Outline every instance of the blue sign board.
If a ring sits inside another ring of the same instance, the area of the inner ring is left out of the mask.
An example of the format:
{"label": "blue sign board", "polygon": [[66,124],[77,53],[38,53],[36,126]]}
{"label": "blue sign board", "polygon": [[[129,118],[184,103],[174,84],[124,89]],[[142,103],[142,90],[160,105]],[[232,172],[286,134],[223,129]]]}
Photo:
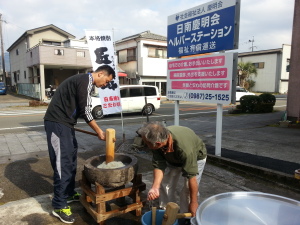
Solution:
{"label": "blue sign board", "polygon": [[229,0],[225,1],[213,1],[173,15],[168,17],[168,50],[167,48],[168,57],[177,57],[212,52],[216,52],[226,50],[237,49],[238,37],[238,31],[237,18],[235,18],[240,16],[235,14],[240,11],[235,8],[240,6],[239,5],[237,0]]}

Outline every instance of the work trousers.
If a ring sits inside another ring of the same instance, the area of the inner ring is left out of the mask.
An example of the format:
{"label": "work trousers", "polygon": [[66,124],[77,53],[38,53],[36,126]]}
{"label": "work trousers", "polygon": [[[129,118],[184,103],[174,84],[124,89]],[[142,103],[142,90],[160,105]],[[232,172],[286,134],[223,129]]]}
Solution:
{"label": "work trousers", "polygon": [[[180,212],[183,213],[189,212],[190,194],[188,182],[188,179],[185,177],[183,177],[183,187],[180,189],[177,188],[181,186],[177,184],[182,173],[182,168],[180,167],[175,167],[170,165],[169,164],[164,173],[164,176],[160,187],[160,191],[159,204],[160,208],[165,209],[168,202],[177,202],[176,199],[176,190],[179,191],[179,196],[180,204],[179,202]],[[200,196],[200,192],[199,187],[202,175],[206,161],[206,157],[205,159],[197,161],[198,167],[198,175],[196,176],[198,185],[198,196]]]}
{"label": "work trousers", "polygon": [[54,196],[52,200],[52,204],[53,208],[58,209],[63,208],[67,206],[67,198],[74,195],[76,192],[74,191],[75,187],[75,180],[77,164],[77,152],[78,146],[76,138],[74,129],[71,128],[59,123],[49,121],[45,121],[44,123],[47,136],[48,150],[51,164],[54,173],[53,177],[54,187]]}

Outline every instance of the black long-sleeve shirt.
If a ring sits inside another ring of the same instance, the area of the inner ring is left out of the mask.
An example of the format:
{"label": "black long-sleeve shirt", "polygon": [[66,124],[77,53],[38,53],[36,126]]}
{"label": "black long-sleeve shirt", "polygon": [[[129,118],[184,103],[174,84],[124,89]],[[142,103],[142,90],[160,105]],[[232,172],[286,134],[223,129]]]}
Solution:
{"label": "black long-sleeve shirt", "polygon": [[93,120],[93,117],[91,113],[91,93],[93,85],[93,79],[91,74],[77,74],[67,79],[60,84],[51,100],[45,115],[44,120],[47,120],[60,123],[73,128],[76,124],[79,116],[83,117],[87,123]]}

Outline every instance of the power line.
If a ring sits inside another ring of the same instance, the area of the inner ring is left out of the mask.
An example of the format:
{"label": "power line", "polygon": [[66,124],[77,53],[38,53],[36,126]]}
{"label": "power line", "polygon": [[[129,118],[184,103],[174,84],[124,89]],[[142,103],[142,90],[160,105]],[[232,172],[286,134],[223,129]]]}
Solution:
{"label": "power line", "polygon": [[23,31],[21,32],[26,32],[24,31],[28,30],[13,23],[4,19],[3,17],[2,20],[0,22],[3,22],[2,31],[3,34],[6,42],[5,45],[6,47],[10,45],[13,41],[9,41],[7,33],[8,33],[7,30],[7,28],[5,27],[8,27],[4,25],[9,24],[21,30]]}
{"label": "power line", "polygon": [[254,36],[253,36],[252,40],[250,40],[248,41],[252,43],[252,47],[250,47],[251,51],[253,52],[254,47],[256,48],[258,47],[254,46]]}

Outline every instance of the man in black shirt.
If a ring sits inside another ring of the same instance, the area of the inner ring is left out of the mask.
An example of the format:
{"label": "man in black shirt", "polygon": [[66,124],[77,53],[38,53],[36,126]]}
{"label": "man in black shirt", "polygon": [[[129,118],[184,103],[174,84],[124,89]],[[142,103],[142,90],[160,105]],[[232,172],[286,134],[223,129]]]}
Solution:
{"label": "man in black shirt", "polygon": [[79,74],[72,76],[61,83],[57,89],[49,105],[44,118],[45,132],[46,130],[49,154],[51,163],[54,173],[54,196],[52,201],[53,211],[53,215],[59,218],[63,222],[68,223],[72,223],[76,220],[67,203],[79,200],[80,194],[75,191],[75,179],[77,163],[77,141],[75,135],[74,126],[77,122],[79,116],[83,117],[87,124],[97,133],[100,140],[105,140],[105,133],[96,123],[91,113],[91,93],[93,85],[97,87],[103,87],[115,78],[115,72],[109,65],[102,65],[95,72],[86,74]]}

